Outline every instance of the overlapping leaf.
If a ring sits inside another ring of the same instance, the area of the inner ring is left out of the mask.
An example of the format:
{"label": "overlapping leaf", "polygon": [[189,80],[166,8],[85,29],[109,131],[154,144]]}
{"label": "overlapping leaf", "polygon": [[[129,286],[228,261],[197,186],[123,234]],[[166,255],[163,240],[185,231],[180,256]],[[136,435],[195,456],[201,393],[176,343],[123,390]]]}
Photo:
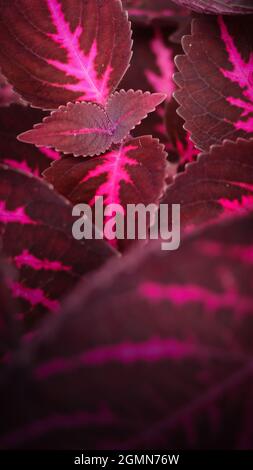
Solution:
{"label": "overlapping leaf", "polygon": [[7,0],[0,0],[0,40],[1,44],[0,59],[0,65],[3,73],[21,96],[33,105],[47,109],[56,109],[60,105],[76,101],[86,100],[101,103],[105,103],[109,95],[117,86],[128,67],[131,55],[131,35],[130,26],[126,14],[123,10],[120,0],[39,0],[15,0],[11,2]]}
{"label": "overlapping leaf", "polygon": [[176,3],[182,6],[193,10],[197,12],[205,13],[218,14],[253,14],[253,7],[252,0],[172,0]]}
{"label": "overlapping leaf", "polygon": [[2,385],[3,397],[0,403],[2,432],[0,442],[1,448],[81,448],[84,441],[87,449],[117,449],[176,448],[185,449],[252,448],[253,437],[251,400],[253,383],[252,360],[253,351],[251,334],[253,305],[252,284],[252,236],[253,216],[252,216],[209,229],[197,237],[192,237],[185,241],[179,250],[169,253],[161,252],[160,246],[149,248],[139,254],[135,252],[121,263],[111,264],[91,281],[86,291],[82,283],[66,306],[62,315],[48,324],[38,341],[25,356],[30,362],[30,375],[19,366],[13,369],[6,383]]}
{"label": "overlapping leaf", "polygon": [[43,147],[37,148],[17,141],[17,135],[31,127],[44,117],[44,113],[36,109],[15,105],[13,104],[7,108],[0,108],[0,162],[14,168],[38,177],[45,169],[49,167],[51,162],[60,158],[60,154],[51,149]]}
{"label": "overlapping leaf", "polygon": [[74,154],[74,156],[89,156],[98,155],[105,151],[114,143],[116,144],[121,142],[137,124],[151,112],[165,99],[165,95],[158,93],[153,94],[130,90],[126,92],[121,90],[110,97],[105,108],[91,103],[69,103],[66,107],[62,106],[48,117],[45,118],[42,123],[35,126],[33,130],[27,131],[19,136],[19,140],[41,146],[53,147],[62,152]]}
{"label": "overlapping leaf", "polygon": [[44,173],[46,180],[53,185],[55,189],[69,199],[73,204],[77,204],[81,202],[86,202],[92,205],[94,201],[95,196],[104,196],[104,204],[120,204],[125,208],[127,203],[142,203],[147,204],[151,202],[158,202],[160,196],[163,190],[166,173],[166,156],[163,145],[159,144],[158,139],[152,139],[150,135],[138,138],[133,138],[129,140],[98,157],[90,158],[88,161],[81,158],[66,157],[56,162],[48,169]]}
{"label": "overlapping leaf", "polygon": [[226,141],[222,146],[213,146],[209,153],[200,155],[196,163],[189,164],[186,168],[185,172],[177,176],[173,184],[168,187],[163,203],[181,205],[181,221],[183,229],[190,229],[196,226],[208,223],[215,222],[220,218],[238,214],[253,209],[253,140],[247,141],[239,138],[236,143]]}
{"label": "overlapping leaf", "polygon": [[12,296],[19,301],[20,307],[18,312],[20,321],[24,323],[25,330],[36,327],[39,319],[49,312],[56,314],[59,310],[61,297],[71,290],[81,276],[95,269],[111,256],[112,251],[102,240],[85,240],[79,243],[72,237],[72,225],[74,221],[71,208],[64,199],[57,195],[49,186],[38,179],[12,169],[0,166],[0,236],[2,253],[18,271],[18,279],[10,285]]}
{"label": "overlapping leaf", "polygon": [[186,55],[177,57],[176,63],[180,72],[175,75],[175,80],[181,89],[175,93],[175,97],[181,106],[177,112],[186,120],[185,127],[192,135],[192,139],[201,150],[208,150],[211,144],[221,143],[225,139],[235,140],[239,137],[249,138],[253,136],[253,95],[252,91],[253,57],[253,40],[251,32],[252,22],[252,16],[245,16],[239,20],[235,17],[201,17],[192,21],[192,35],[183,38],[182,43]]}

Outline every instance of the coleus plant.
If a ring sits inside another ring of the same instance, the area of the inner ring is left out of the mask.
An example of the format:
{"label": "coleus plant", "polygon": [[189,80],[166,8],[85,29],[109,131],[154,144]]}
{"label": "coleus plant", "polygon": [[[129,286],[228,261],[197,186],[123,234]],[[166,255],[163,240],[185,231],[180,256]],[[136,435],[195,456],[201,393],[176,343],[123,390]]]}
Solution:
{"label": "coleus plant", "polygon": [[102,265],[104,261],[114,255],[114,251],[101,240],[87,240],[78,242],[72,237],[71,230],[73,221],[70,205],[42,181],[5,166],[1,165],[0,170],[0,225],[1,247],[2,254],[10,261],[18,276],[9,282],[8,286],[13,298],[18,300],[18,311],[15,318],[18,322],[21,336],[29,335],[36,330],[40,320],[50,314],[57,314],[60,308],[61,303],[60,299],[72,289],[81,277]]}
{"label": "coleus plant", "polygon": [[[0,0],[0,65],[3,76],[0,80],[0,182],[0,239],[1,243],[0,300],[2,308],[0,318],[1,448],[81,448],[85,438],[86,447],[92,449],[160,448],[169,446],[179,448],[252,448],[252,340],[253,119],[252,96],[253,47],[251,29],[252,2],[245,0],[177,0],[176,4],[169,0],[49,0]],[[97,195],[104,197],[105,204],[119,202],[124,208],[130,203],[181,205],[182,246],[175,252],[161,252],[159,242],[137,252],[139,247],[119,259],[117,249],[130,248],[127,240],[113,248],[103,240],[75,240],[72,236],[72,204],[87,202],[93,207]],[[130,25],[125,7],[134,23],[134,55],[129,69],[132,45]],[[188,32],[187,25],[192,16],[181,5],[202,13],[194,18]],[[171,42],[172,35],[181,39],[183,29],[187,35],[182,38],[183,50]],[[153,110],[152,115],[135,128]],[[216,13],[220,16],[209,16],[204,13]]]}
{"label": "coleus plant", "polygon": [[[3,0],[0,4],[1,8],[2,42],[12,48],[12,60],[10,61],[3,48],[0,60],[3,72],[16,89],[31,105],[45,109],[54,109],[50,116],[45,117],[41,123],[35,125],[33,129],[19,135],[20,141],[54,149],[58,152],[85,157],[102,156],[97,160],[82,162],[82,180],[78,181],[79,185],[90,181],[92,192],[85,191],[82,201],[93,205],[95,196],[104,196],[104,202],[119,203],[123,206],[130,202],[157,203],[164,190],[168,169],[166,162],[166,154],[150,136],[148,142],[153,155],[152,161],[143,155],[142,139],[131,141],[130,132],[165,99],[166,94],[127,90],[115,91],[129,65],[132,45],[130,24],[119,0],[91,0],[84,2],[80,0],[73,5],[68,1],[44,0],[33,14],[30,1],[17,1],[14,15],[12,5]],[[138,171],[146,164],[149,175],[149,187],[145,195],[138,185]],[[130,190],[133,184],[137,185],[137,191]],[[15,15],[19,15],[22,10],[22,14],[18,23]],[[159,188],[155,181],[159,180]],[[96,190],[92,191],[95,183]]]}
{"label": "coleus plant", "polygon": [[246,448],[252,445],[251,409],[252,389],[252,311],[253,307],[252,288],[252,215],[207,230],[185,240],[180,250],[169,253],[161,252],[159,244],[151,245],[141,252],[129,254],[124,264],[114,263],[107,266],[89,280],[88,286],[82,283],[68,300],[62,313],[42,328],[38,338],[27,345],[2,382],[2,395],[0,403],[2,433],[0,439],[0,448],[48,449],[56,447],[60,449],[81,449],[84,441],[87,449],[164,449],[169,443],[171,448],[183,449]]}

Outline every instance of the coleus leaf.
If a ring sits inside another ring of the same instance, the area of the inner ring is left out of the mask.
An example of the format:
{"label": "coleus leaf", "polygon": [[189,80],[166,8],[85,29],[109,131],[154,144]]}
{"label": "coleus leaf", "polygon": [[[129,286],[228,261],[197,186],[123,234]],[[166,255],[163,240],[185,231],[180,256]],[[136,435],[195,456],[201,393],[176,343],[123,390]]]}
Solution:
{"label": "coleus leaf", "polygon": [[128,67],[131,55],[131,33],[127,15],[123,10],[120,0],[41,0],[38,5],[37,0],[17,0],[10,2],[6,0],[0,0],[0,35],[1,48],[0,55],[0,65],[4,74],[20,95],[32,105],[46,109],[54,109],[70,101],[93,101],[99,103],[105,103],[109,95],[114,91]]}
{"label": "coleus leaf", "polygon": [[[47,181],[52,184],[57,191],[68,199],[74,204],[86,203],[94,208],[95,197],[103,196],[104,205],[113,204],[120,204],[126,212],[127,204],[143,204],[147,206],[152,203],[157,204],[164,193],[166,186],[165,182],[168,174],[172,177],[172,170],[168,167],[166,159],[167,155],[159,141],[149,136],[129,139],[102,155],[88,159],[70,157],[66,157],[58,161],[45,171],[44,175]],[[134,242],[119,239],[117,245],[122,251]]]}
{"label": "coleus leaf", "polygon": [[122,0],[123,5],[128,11],[130,17],[133,22],[140,23],[149,24],[155,22],[157,23],[158,21],[164,24],[174,24],[175,22],[180,20],[180,18],[186,16],[189,12],[185,8],[181,8],[175,4],[172,0],[156,0],[154,3],[154,0]]}
{"label": "coleus leaf", "polygon": [[176,177],[173,183],[167,189],[163,202],[169,204],[181,204],[181,220],[182,228],[190,230],[196,226],[216,222],[221,218],[239,214],[246,211],[253,209],[253,140],[247,141],[239,138],[236,142],[225,141],[222,146],[213,146],[209,153],[202,154],[198,157],[198,161],[187,166],[185,171]]}
{"label": "coleus leaf", "polygon": [[19,319],[25,331],[36,328],[40,319],[50,312],[54,314],[58,312],[62,296],[71,290],[81,276],[97,268],[113,254],[112,250],[103,240],[86,240],[78,243],[72,236],[72,228],[73,220],[71,206],[45,183],[38,179],[4,166],[0,166],[0,238],[2,253],[18,271],[18,279],[10,286],[12,294],[20,303],[19,314]]}
{"label": "coleus leaf", "polygon": [[27,129],[32,127],[37,122],[42,119],[46,114],[37,109],[29,107],[24,107],[13,104],[6,108],[0,108],[0,162],[14,168],[33,175],[39,177],[44,170],[49,167],[51,162],[60,158],[61,157],[59,153],[53,150],[42,147],[38,148],[30,145],[18,142],[16,136]]}
{"label": "coleus leaf", "polygon": [[[132,60],[132,65],[127,72],[122,82],[122,87],[126,89],[137,89],[141,85],[143,91],[151,91],[157,93],[165,93],[169,101],[175,89],[175,84],[172,77],[175,71],[174,56],[182,49],[169,42],[167,28],[151,27],[138,27],[133,30],[134,48]],[[164,122],[164,103],[156,109],[156,111],[143,121],[137,131],[139,135],[146,135],[150,134],[158,138],[166,145],[168,140]]]}
{"label": "coleus leaf", "polygon": [[195,147],[192,141],[191,141],[189,133],[183,128],[183,122],[182,118],[176,113],[178,105],[173,98],[166,104],[165,122],[169,140],[170,144],[167,144],[168,153],[170,161],[177,163],[179,171],[182,171],[187,163],[195,161],[199,152]]}
{"label": "coleus leaf", "polygon": [[253,7],[252,0],[172,0],[176,3],[181,6],[186,7],[200,13],[223,14],[253,14]]}
{"label": "coleus leaf", "polygon": [[100,106],[90,103],[70,103],[66,106],[62,106],[48,117],[44,118],[43,123],[36,125],[33,130],[27,131],[19,136],[19,140],[41,146],[53,147],[64,153],[70,153],[76,156],[89,156],[98,155],[105,151],[113,144],[119,143],[134,127],[160,104],[165,99],[165,95],[157,93],[151,94],[148,92],[144,93],[139,90],[135,92],[132,90],[126,91],[122,90],[112,95],[104,108]]}
{"label": "coleus leaf", "polygon": [[212,144],[221,143],[225,139],[235,140],[239,137],[249,138],[253,136],[253,95],[252,91],[253,55],[253,39],[251,33],[252,17],[245,16],[239,20],[235,17],[201,17],[192,21],[192,34],[183,38],[182,43],[186,55],[176,57],[176,64],[180,72],[175,75],[175,81],[182,88],[173,95],[181,106],[177,112],[186,120],[185,127],[192,135],[192,139],[199,149],[208,150]]}
{"label": "coleus leaf", "polygon": [[85,286],[81,284],[67,302],[62,315],[48,322],[37,340],[20,355],[19,364],[14,365],[2,386],[1,413],[1,448],[80,449],[84,441],[87,449],[160,449],[164,447],[186,449],[235,449],[252,447],[252,412],[250,406],[252,394],[252,337],[251,333],[253,304],[252,287],[252,236],[253,214],[217,226],[184,240],[180,250],[168,253],[160,251],[160,245],[152,246],[138,253],[134,252],[121,262],[108,265]]}

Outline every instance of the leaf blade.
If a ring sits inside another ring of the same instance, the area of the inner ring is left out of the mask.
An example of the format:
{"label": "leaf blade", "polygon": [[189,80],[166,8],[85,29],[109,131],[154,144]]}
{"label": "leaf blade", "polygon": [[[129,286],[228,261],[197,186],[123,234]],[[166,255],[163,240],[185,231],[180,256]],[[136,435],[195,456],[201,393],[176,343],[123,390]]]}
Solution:
{"label": "leaf blade", "polygon": [[19,322],[24,333],[36,329],[44,316],[56,313],[59,309],[62,296],[64,291],[70,291],[82,275],[94,269],[115,252],[101,240],[87,240],[79,242],[72,237],[72,226],[74,222],[71,207],[66,200],[55,193],[46,183],[35,177],[1,165],[0,170],[0,234],[2,253],[19,274],[10,287],[12,295],[19,303]]}
{"label": "leaf blade", "polygon": [[109,148],[112,142],[112,135],[111,123],[106,113],[103,108],[93,104],[84,102],[75,104],[69,103],[66,107],[62,106],[48,117],[44,118],[42,123],[36,125],[33,129],[18,136],[18,139],[22,142],[31,143],[40,146],[53,147],[58,151],[65,153],[70,153],[76,156],[91,156],[99,154]]}
{"label": "leaf blade", "polygon": [[106,108],[109,118],[115,126],[115,131],[113,137],[113,142],[116,144],[120,142],[132,130],[146,118],[148,114],[154,111],[158,105],[164,101],[167,96],[163,93],[153,93],[129,90],[127,92],[124,90],[120,90],[119,92],[115,92],[110,98],[107,104]]}
{"label": "leaf blade", "polygon": [[[6,393],[6,403],[0,403],[4,431],[0,443],[4,448],[55,448],[55,441],[62,448],[79,448],[84,438],[90,448],[101,449],[163,448],[167,442],[171,448],[201,449],[250,447],[252,432],[248,427],[249,407],[252,391],[252,343],[248,325],[252,323],[252,215],[207,229],[199,234],[184,240],[180,250],[162,253],[159,246],[150,247],[139,253],[135,251],[121,262],[110,264],[91,280],[86,291],[81,283],[75,294],[75,301],[70,297],[62,316],[46,326],[39,339],[26,352],[30,365],[27,383],[25,373],[21,378],[15,365],[3,388],[13,393]],[[21,384],[26,393],[16,393]],[[11,413],[15,409],[15,420]]]}
{"label": "leaf blade", "polygon": [[179,115],[186,121],[185,129],[191,133],[191,137],[196,146],[201,150],[208,150],[211,145],[221,143],[225,139],[235,140],[239,137],[246,138],[251,138],[253,134],[252,127],[253,99],[251,83],[253,42],[249,30],[251,22],[251,17],[245,16],[238,22],[236,17],[214,17],[208,18],[204,16],[192,21],[192,35],[183,37],[182,43],[186,56],[178,56],[175,60],[179,71],[175,76],[175,80],[180,88],[174,95],[180,106],[178,110]]}
{"label": "leaf blade", "polygon": [[220,219],[235,216],[251,210],[253,206],[253,160],[252,156],[253,140],[238,139],[236,142],[228,141],[224,141],[223,145],[212,146],[209,153],[204,153],[199,156],[197,161],[186,166],[185,171],[177,176],[172,184],[168,187],[163,202],[170,204],[175,203],[181,204],[181,219],[182,229],[186,230],[193,230],[197,227],[207,224],[217,223]]}
{"label": "leaf blade", "polygon": [[56,111],[52,112],[50,116],[45,118],[41,124],[35,125],[33,129],[18,136],[18,139],[23,142],[32,143],[38,146],[44,146],[53,147],[58,151],[65,153],[72,153],[75,157],[82,156],[91,156],[98,155],[106,151],[114,143],[120,143],[139,122],[146,116],[148,112],[152,112],[158,104],[164,100],[165,95],[161,94],[151,94],[148,92],[144,93],[140,91],[135,92],[131,90],[127,92],[121,90],[110,97],[105,108],[91,103],[82,102],[80,103],[70,103],[66,106],[62,106]]}
{"label": "leaf blade", "polygon": [[[127,224],[126,214],[128,204],[157,204],[165,191],[168,172],[172,172],[167,163],[166,158],[167,154],[164,150],[164,146],[150,136],[143,136],[138,138],[127,139],[123,144],[116,146],[102,155],[88,159],[66,157],[53,164],[44,173],[45,180],[53,185],[54,189],[64,196],[73,204],[87,203],[95,213],[95,198],[103,197],[104,206],[111,204],[118,204],[123,208],[125,215],[125,228]],[[115,243],[121,251],[128,249],[134,242],[126,239],[124,240],[116,240]]]}
{"label": "leaf blade", "polygon": [[[39,7],[36,1],[15,0],[15,7],[5,0],[1,0],[1,27],[0,38],[2,46],[0,56],[0,64],[3,72],[18,93],[33,105],[45,109],[57,109],[60,105],[72,102],[85,100],[100,103],[105,103],[108,96],[117,86],[129,65],[132,47],[130,24],[119,0],[90,0],[86,1],[76,0],[74,3],[68,0],[41,0]],[[7,54],[6,50],[11,50],[11,54]]]}

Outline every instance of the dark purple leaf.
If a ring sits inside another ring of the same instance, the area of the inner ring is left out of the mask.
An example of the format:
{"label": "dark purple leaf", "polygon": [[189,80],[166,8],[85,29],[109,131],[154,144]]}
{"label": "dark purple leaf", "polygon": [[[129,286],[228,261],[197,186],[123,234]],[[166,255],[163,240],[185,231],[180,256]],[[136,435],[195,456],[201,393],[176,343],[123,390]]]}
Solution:
{"label": "dark purple leaf", "polygon": [[200,13],[219,14],[248,14],[253,13],[253,7],[252,0],[172,0],[176,3],[181,6],[186,7]]}
{"label": "dark purple leaf", "polygon": [[110,93],[116,89],[129,64],[131,53],[131,37],[130,24],[119,0],[39,0],[12,0],[0,0],[1,13],[0,18],[0,65],[4,74],[20,95],[26,100],[35,106],[47,109],[55,109],[68,102],[87,100],[99,103],[105,103]]}
{"label": "dark purple leaf", "polygon": [[66,107],[62,106],[48,117],[44,118],[43,123],[38,124],[31,130],[24,133],[19,136],[19,140],[41,146],[53,147],[64,153],[70,153],[76,156],[91,156],[98,155],[104,152],[114,143],[118,143],[129,134],[132,129],[161,103],[165,99],[165,95],[157,93],[153,94],[130,90],[126,92],[121,90],[110,97],[105,108],[92,103],[69,103]]}
{"label": "dark purple leaf", "polygon": [[[53,185],[56,190],[70,200],[74,204],[87,203],[94,208],[95,197],[103,196],[105,205],[112,204],[120,204],[125,211],[128,204],[143,204],[158,203],[165,190],[165,181],[170,169],[170,174],[172,178],[172,171],[166,164],[167,155],[164,151],[164,146],[150,136],[146,136],[128,140],[102,155],[88,159],[70,157],[66,157],[53,164],[44,174],[47,181]],[[118,246],[124,250],[131,242],[126,240],[118,241]]]}
{"label": "dark purple leaf", "polygon": [[19,142],[16,137],[19,134],[32,126],[44,117],[44,113],[37,109],[20,106],[13,104],[7,108],[0,108],[0,162],[11,167],[36,176],[40,176],[43,171],[50,166],[51,162],[60,158],[60,154],[53,150],[41,147],[40,148]]}
{"label": "dark purple leaf", "polygon": [[249,138],[253,136],[253,100],[252,85],[253,67],[252,63],[253,39],[251,32],[252,22],[252,17],[245,16],[239,20],[235,17],[201,17],[192,21],[192,35],[183,37],[182,44],[186,55],[176,57],[176,63],[180,72],[175,75],[175,80],[181,89],[175,93],[175,98],[181,105],[178,112],[186,121],[185,127],[192,135],[192,139],[199,149],[206,150],[213,144],[221,143],[225,139],[235,140],[239,137]]}
{"label": "dark purple leaf", "polygon": [[239,138],[236,143],[226,141],[220,146],[213,146],[210,152],[200,155],[197,162],[188,165],[185,171],[176,177],[175,181],[167,189],[163,203],[181,205],[181,221],[183,229],[191,229],[202,224],[217,222],[220,218],[227,217],[241,213],[253,209],[253,140],[247,141]]}
{"label": "dark purple leaf", "polygon": [[252,232],[253,214],[251,216],[207,229],[200,235],[186,239],[179,250],[170,253],[161,251],[159,245],[147,248],[103,269],[86,287],[82,283],[67,303],[61,316],[47,324],[39,339],[25,354],[26,364],[21,363],[12,370],[6,383],[2,385],[1,414],[2,435],[0,443],[2,448],[55,449],[81,449],[85,441],[85,449],[229,449],[252,448],[253,437],[251,400],[253,383],[252,354],[253,295],[252,290],[253,258]]}
{"label": "dark purple leaf", "polygon": [[30,130],[18,136],[20,141],[40,146],[53,147],[58,151],[65,153],[71,153],[77,156],[83,155],[83,156],[100,154],[112,145],[112,126],[108,116],[104,109],[96,104],[83,102],[74,104],[70,103],[66,106],[62,106],[48,117],[44,118],[42,123],[35,125],[33,130]]}
{"label": "dark purple leaf", "polygon": [[71,206],[63,198],[59,196],[45,183],[38,179],[12,169],[1,166],[0,171],[0,236],[2,253],[18,271],[18,278],[10,287],[14,298],[20,301],[19,319],[23,324],[26,331],[36,327],[40,318],[44,317],[47,312],[55,314],[59,311],[61,298],[71,290],[81,276],[101,266],[113,253],[107,244],[101,240],[85,240],[79,243],[72,237],[72,225],[75,220],[72,216]]}

